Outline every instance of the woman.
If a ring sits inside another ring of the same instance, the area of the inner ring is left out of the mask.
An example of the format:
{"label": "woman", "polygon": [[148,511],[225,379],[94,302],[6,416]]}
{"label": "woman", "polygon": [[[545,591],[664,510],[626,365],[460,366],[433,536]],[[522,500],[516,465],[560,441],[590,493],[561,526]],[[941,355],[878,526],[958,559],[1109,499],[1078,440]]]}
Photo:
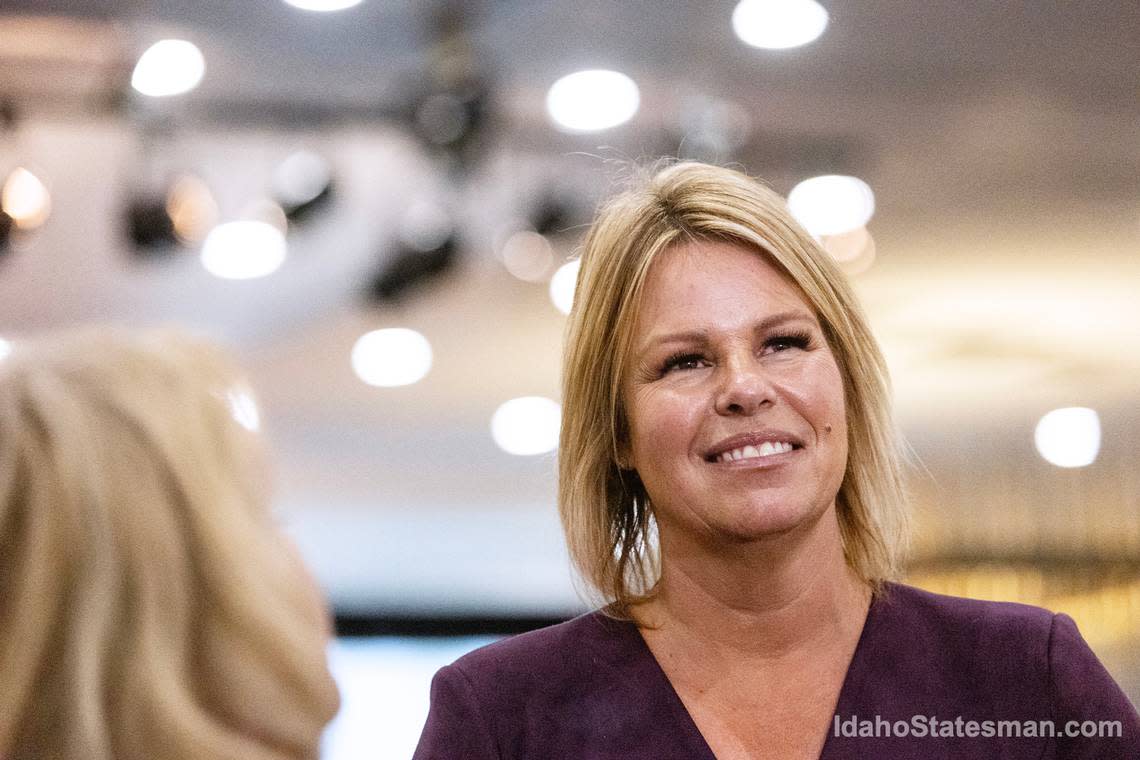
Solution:
{"label": "woman", "polygon": [[[601,611],[476,651],[437,673],[418,758],[913,758],[1140,758],[1140,718],[1079,636],[1070,618],[1025,606],[949,598],[894,583],[907,534],[899,449],[891,419],[886,366],[846,280],[815,241],[790,218],[780,197],[736,171],[689,163],[672,166],[608,203],[595,221],[585,245],[565,353],[559,504],[572,559],[606,607]],[[1090,720],[1118,721],[1123,738],[1032,738],[1020,721]],[[1022,737],[997,736],[999,720],[1014,722]]]}
{"label": "woman", "polygon": [[224,356],[205,344],[177,334],[90,329],[18,346],[0,364],[0,723],[0,757],[70,760],[183,759],[298,760],[317,757],[320,733],[336,711],[339,699],[326,664],[327,615],[317,590],[270,516],[264,489],[267,479],[256,436],[235,421],[232,408],[237,380]]}

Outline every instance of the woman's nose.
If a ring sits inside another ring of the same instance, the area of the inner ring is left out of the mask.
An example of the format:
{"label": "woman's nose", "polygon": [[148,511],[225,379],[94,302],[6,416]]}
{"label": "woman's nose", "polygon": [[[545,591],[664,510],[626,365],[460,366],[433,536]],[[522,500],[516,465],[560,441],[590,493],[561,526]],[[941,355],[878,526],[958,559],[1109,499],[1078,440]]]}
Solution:
{"label": "woman's nose", "polygon": [[728,416],[751,415],[763,407],[774,404],[774,390],[769,380],[761,368],[757,366],[754,358],[750,357],[746,360],[734,360],[719,368],[720,376],[713,405],[717,413]]}

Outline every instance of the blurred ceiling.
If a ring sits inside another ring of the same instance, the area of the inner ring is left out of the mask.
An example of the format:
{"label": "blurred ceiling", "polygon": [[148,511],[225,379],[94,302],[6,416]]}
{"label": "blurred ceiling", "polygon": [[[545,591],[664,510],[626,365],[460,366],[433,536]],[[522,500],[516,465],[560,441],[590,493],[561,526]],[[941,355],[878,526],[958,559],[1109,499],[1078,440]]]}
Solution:
{"label": "blurred ceiling", "polygon": [[[831,23],[819,41],[791,51],[747,49],[730,31],[731,2],[498,1],[463,5],[471,60],[491,88],[493,111],[483,151],[463,172],[446,169],[409,135],[401,116],[438,70],[439,50],[427,2],[369,0],[344,13],[312,14],[269,0],[259,3],[8,0],[0,8],[0,90],[22,120],[0,144],[3,172],[21,160],[38,166],[53,191],[54,216],[44,228],[0,260],[0,334],[11,337],[78,321],[182,322],[235,343],[252,372],[280,458],[284,502],[313,533],[329,522],[315,512],[414,514],[430,533],[459,513],[473,526],[489,516],[541,513],[530,551],[560,556],[553,516],[553,457],[515,458],[496,449],[487,432],[489,416],[500,402],[517,395],[557,395],[562,320],[541,286],[514,280],[497,262],[493,243],[502,225],[548,192],[569,193],[587,210],[612,188],[625,160],[685,152],[691,118],[714,108],[743,116],[749,127],[741,145],[715,158],[738,163],[784,192],[806,176],[827,172],[855,174],[875,188],[877,263],[854,279],[892,364],[903,428],[929,452],[975,435],[1006,442],[1011,459],[1035,460],[1028,432],[1039,415],[1055,406],[1088,405],[1131,427],[1140,394],[1140,4],[1129,2],[1018,4],[952,0],[827,2]],[[331,209],[292,233],[286,266],[265,279],[226,283],[205,273],[193,255],[150,262],[131,260],[121,230],[121,210],[132,193],[181,168],[199,171],[231,213],[260,191],[275,162],[300,145],[323,152],[334,164],[339,190]],[[408,205],[425,198],[451,209],[463,231],[464,260],[456,272],[399,306],[367,307],[360,297],[362,282],[387,254]],[[631,123],[602,134],[571,136],[553,130],[542,107],[547,86],[564,73],[597,66],[621,70],[639,82],[643,106]],[[365,330],[392,325],[412,326],[431,338],[436,358],[432,373],[415,387],[380,390],[359,383],[347,361],[353,343]],[[151,41],[168,35],[193,40],[205,53],[208,73],[197,91],[169,101],[145,104],[126,91],[132,62]],[[448,548],[397,547],[387,533],[379,542],[410,564]],[[365,596],[372,578],[357,564],[347,572]],[[573,234],[561,241],[560,256],[572,254]],[[485,541],[506,540],[484,524]]]}

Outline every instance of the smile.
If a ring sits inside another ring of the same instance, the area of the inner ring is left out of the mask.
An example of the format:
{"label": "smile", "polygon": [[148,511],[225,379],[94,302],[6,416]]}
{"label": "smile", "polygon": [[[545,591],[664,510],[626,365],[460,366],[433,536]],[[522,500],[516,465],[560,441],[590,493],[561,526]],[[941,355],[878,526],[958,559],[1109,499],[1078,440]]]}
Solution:
{"label": "smile", "polygon": [[765,441],[758,446],[748,445],[723,452],[713,460],[722,463],[730,463],[743,460],[764,458],[793,451],[795,447],[791,442],[773,442]]}

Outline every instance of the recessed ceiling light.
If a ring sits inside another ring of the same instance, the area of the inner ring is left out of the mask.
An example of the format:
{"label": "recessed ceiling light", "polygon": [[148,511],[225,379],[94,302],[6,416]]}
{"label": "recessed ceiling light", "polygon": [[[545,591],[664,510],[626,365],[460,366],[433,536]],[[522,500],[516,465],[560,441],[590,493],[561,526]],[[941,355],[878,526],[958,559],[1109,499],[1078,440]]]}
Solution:
{"label": "recessed ceiling light", "polygon": [[595,132],[611,128],[629,121],[636,113],[639,107],[640,99],[638,87],[630,77],[618,72],[607,70],[584,70],[564,76],[555,82],[549,89],[546,100],[548,113],[557,127],[567,132]]}
{"label": "recessed ceiling light", "polygon": [[303,149],[290,154],[275,169],[272,176],[273,194],[277,201],[286,208],[298,208],[311,203],[323,194],[327,192],[332,181],[332,169],[327,160],[314,152]]}
{"label": "recessed ceiling light", "polygon": [[286,244],[285,237],[281,230],[272,224],[261,221],[242,220],[220,224],[210,231],[202,247],[201,260],[204,267],[212,274],[220,278],[237,280],[258,278],[271,274],[281,266],[286,256]]}
{"label": "recessed ceiling light", "polygon": [[547,453],[557,448],[559,438],[561,411],[558,403],[548,398],[536,396],[527,396],[510,400],[500,405],[492,416],[491,429],[493,439],[500,448],[509,453],[522,456]]}
{"label": "recessed ceiling light", "polygon": [[788,196],[788,206],[791,213],[807,231],[816,237],[841,234],[865,225],[873,215],[875,207],[874,193],[866,183],[855,177],[840,175],[823,175],[802,181],[794,187]]}
{"label": "recessed ceiling light", "polygon": [[513,233],[505,242],[500,251],[500,257],[505,267],[514,277],[527,282],[540,282],[544,281],[554,260],[553,249],[548,239],[536,231],[523,229]]}
{"label": "recessed ceiling light", "polygon": [[395,387],[413,384],[425,377],[431,367],[433,357],[430,343],[420,332],[406,328],[386,328],[368,332],[357,340],[352,350],[351,361],[355,373],[366,384],[379,387]]}
{"label": "recessed ceiling light", "polygon": [[580,264],[580,260],[576,259],[560,266],[551,279],[549,291],[552,302],[558,310],[568,315],[572,308]]}
{"label": "recessed ceiling light", "polygon": [[734,31],[740,40],[753,47],[768,49],[785,49],[797,47],[812,42],[822,34],[828,23],[828,13],[816,0],[740,0],[732,15],[732,23]]}
{"label": "recessed ceiling light", "polygon": [[177,179],[166,196],[165,208],[175,235],[182,243],[195,243],[201,241],[216,224],[219,212],[216,202],[207,185],[200,179],[189,174]]}
{"label": "recessed ceiling light", "polygon": [[300,9],[318,12],[327,12],[343,10],[360,4],[363,0],[284,0],[287,4]]}
{"label": "recessed ceiling light", "polygon": [[131,82],[133,88],[146,96],[161,97],[183,94],[197,87],[205,73],[205,61],[201,52],[192,42],[176,39],[167,39],[155,43],[141,55],[133,71]]}
{"label": "recessed ceiling light", "polygon": [[1047,461],[1059,467],[1072,468],[1087,466],[1095,460],[1099,451],[1101,435],[1100,419],[1094,409],[1082,407],[1071,407],[1052,410],[1040,419],[1035,430],[1035,443],[1039,453]]}
{"label": "recessed ceiling light", "polygon": [[49,192],[43,182],[32,172],[22,167],[17,167],[7,178],[0,193],[0,209],[9,216],[19,229],[33,229],[41,225],[48,217],[51,205]]}

